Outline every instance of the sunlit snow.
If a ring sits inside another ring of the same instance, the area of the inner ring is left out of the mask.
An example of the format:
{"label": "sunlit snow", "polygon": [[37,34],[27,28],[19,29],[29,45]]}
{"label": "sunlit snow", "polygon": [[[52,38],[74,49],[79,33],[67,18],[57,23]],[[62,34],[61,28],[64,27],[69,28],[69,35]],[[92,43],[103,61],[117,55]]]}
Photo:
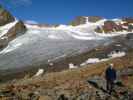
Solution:
{"label": "sunlit snow", "polygon": [[[48,59],[52,61],[60,59],[66,56],[73,55],[79,53],[87,51],[99,45],[106,43],[110,43],[109,39],[107,37],[117,36],[116,35],[116,33],[112,33],[111,35],[102,33],[95,33],[94,30],[97,26],[102,25],[105,23],[103,22],[107,20],[105,19],[101,19],[103,20],[98,21],[95,23],[89,23],[76,26],[66,25],[61,25],[57,27],[40,27],[37,25],[35,25],[25,24],[28,29],[28,31],[24,34],[16,38],[9,43],[7,47],[0,51],[0,68],[3,69],[7,69],[17,67],[21,68],[20,67],[33,65],[37,65],[41,63],[47,63],[48,65]],[[90,63],[99,62],[99,60],[97,59],[90,60],[86,63]],[[127,32],[121,32],[117,34],[119,35],[121,34],[127,34]],[[16,21],[11,24],[8,25],[11,26],[15,25]],[[7,29],[7,25],[6,28],[4,28],[0,27],[3,31],[6,29]],[[4,32],[1,33],[0,35],[1,37]],[[108,59],[104,59],[103,61],[107,60]],[[50,62],[49,64],[52,63],[54,62]],[[11,28],[10,26],[8,29]],[[73,68],[72,65],[71,68]]]}
{"label": "sunlit snow", "polygon": [[77,66],[72,63],[69,64],[69,69],[79,68]]}
{"label": "sunlit snow", "polygon": [[116,52],[114,51],[112,52],[107,56],[112,58],[121,57],[122,57],[126,55],[126,53],[124,52],[120,52],[122,51]]}
{"label": "sunlit snow", "polygon": [[43,74],[44,73],[44,69],[38,69],[37,74],[36,72],[35,76],[39,76]]}
{"label": "sunlit snow", "polygon": [[22,43],[18,43],[13,45],[11,44],[9,44],[4,50],[0,52],[0,54],[4,54],[12,51],[18,48],[22,45]]}
{"label": "sunlit snow", "polygon": [[0,37],[1,37],[6,34],[9,30],[10,29],[18,22],[16,19],[15,21],[10,23],[3,26],[0,26]]}

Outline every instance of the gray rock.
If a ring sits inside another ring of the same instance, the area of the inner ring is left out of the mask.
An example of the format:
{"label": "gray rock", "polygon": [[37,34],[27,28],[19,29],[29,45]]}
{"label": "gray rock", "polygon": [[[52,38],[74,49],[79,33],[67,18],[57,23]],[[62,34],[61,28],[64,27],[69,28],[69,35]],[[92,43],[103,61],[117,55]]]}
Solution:
{"label": "gray rock", "polygon": [[94,85],[94,87],[106,90],[106,80],[105,79],[100,77],[101,76],[93,76],[95,77],[91,77],[88,81],[90,84]]}

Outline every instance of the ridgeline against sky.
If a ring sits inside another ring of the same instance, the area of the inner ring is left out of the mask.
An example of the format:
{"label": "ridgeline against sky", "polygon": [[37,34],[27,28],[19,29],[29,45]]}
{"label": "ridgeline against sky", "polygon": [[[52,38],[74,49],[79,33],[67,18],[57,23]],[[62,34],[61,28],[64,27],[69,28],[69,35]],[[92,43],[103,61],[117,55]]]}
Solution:
{"label": "ridgeline against sky", "polygon": [[133,16],[133,0],[0,0],[0,4],[1,4],[6,8],[15,16],[20,19],[25,20],[32,20],[36,21],[40,23],[59,24],[66,24],[72,20],[77,16],[101,16],[107,18],[111,18],[126,17],[124,16],[129,17]]}

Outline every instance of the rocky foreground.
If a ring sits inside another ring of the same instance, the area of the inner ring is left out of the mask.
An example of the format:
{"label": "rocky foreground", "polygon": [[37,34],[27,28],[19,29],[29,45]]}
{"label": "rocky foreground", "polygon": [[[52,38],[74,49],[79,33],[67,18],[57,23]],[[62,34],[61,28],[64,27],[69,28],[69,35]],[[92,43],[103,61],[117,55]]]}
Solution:
{"label": "rocky foreground", "polygon": [[[47,73],[43,75],[34,77],[36,76],[29,77],[27,74],[23,79],[15,80],[0,85],[0,99],[3,100],[133,100],[133,61],[133,52],[129,52],[126,56],[119,58],[115,58],[108,61],[90,65],[87,65],[81,68],[67,70],[59,72]],[[104,77],[104,72],[109,63],[113,63],[115,64],[115,68],[117,71],[117,75],[118,77],[114,91],[111,96],[108,94],[105,88],[106,84]]]}

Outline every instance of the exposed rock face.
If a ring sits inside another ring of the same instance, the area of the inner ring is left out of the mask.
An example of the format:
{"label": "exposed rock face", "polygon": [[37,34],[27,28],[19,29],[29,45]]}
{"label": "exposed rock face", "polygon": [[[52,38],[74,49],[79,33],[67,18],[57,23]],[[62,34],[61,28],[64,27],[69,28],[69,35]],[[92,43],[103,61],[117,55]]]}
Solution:
{"label": "exposed rock face", "polygon": [[[9,42],[15,38],[15,37],[20,35],[24,33],[24,31],[25,33],[27,29],[26,28],[23,22],[22,21],[18,21],[14,26],[9,29],[7,27],[7,31],[7,32],[3,34],[4,35],[0,37],[0,49],[2,49],[6,46],[7,46]],[[8,24],[12,22],[15,22],[15,18],[6,10],[0,5],[0,26],[6,26],[4,25]],[[5,30],[6,30],[6,29],[2,30],[1,32]]]}
{"label": "exposed rock face", "polygon": [[16,23],[16,25],[9,30],[6,35],[8,37],[9,41],[13,39],[18,35],[20,35],[26,32],[27,29],[26,28],[23,22],[21,21],[20,21]]}
{"label": "exposed rock face", "polygon": [[11,14],[0,5],[0,26],[1,26],[14,21],[15,19]]}
{"label": "exposed rock face", "polygon": [[122,20],[127,22],[128,23],[133,23],[133,17],[128,17],[126,18],[122,18]]}
{"label": "exposed rock face", "polygon": [[76,17],[76,19],[74,21],[70,22],[70,25],[76,26],[81,24],[85,24],[85,18],[83,17],[80,16]]}
{"label": "exposed rock face", "polygon": [[103,33],[104,31],[101,27],[97,26],[97,27],[94,31],[98,33]]}
{"label": "exposed rock face", "polygon": [[88,19],[89,22],[96,22],[104,18],[97,16],[89,16]]}
{"label": "exposed rock face", "polygon": [[0,48],[3,48],[8,45],[8,43],[12,40],[16,38],[16,36],[18,36],[24,34],[27,30],[27,29],[22,21],[18,21],[11,29],[9,29],[7,33],[0,38]]}
{"label": "exposed rock face", "polygon": [[123,19],[119,22],[114,21],[110,20],[105,21],[103,26],[98,26],[95,30],[95,32],[101,33],[105,32],[104,33],[119,32],[125,31],[129,32],[132,32],[133,30],[133,18],[126,18],[124,19]]}
{"label": "exposed rock face", "polygon": [[81,16],[79,16],[75,18],[76,19],[69,24],[75,26],[82,24],[85,24],[87,22],[85,21],[92,22],[96,22],[102,19],[102,17],[94,16],[89,16],[85,17]]}
{"label": "exposed rock face", "polygon": [[0,40],[0,49],[5,47],[8,43],[8,39],[7,38],[3,38],[1,39]]}
{"label": "exposed rock face", "polygon": [[108,32],[121,31],[122,31],[122,27],[121,26],[116,24],[115,22],[111,21],[108,21],[104,22],[104,24],[103,29],[105,33]]}
{"label": "exposed rock face", "polygon": [[[0,26],[4,26],[4,25],[9,23],[15,21],[15,18],[6,10],[0,5]],[[17,34],[18,33],[24,33],[26,30],[26,28],[23,22],[22,21],[18,21],[18,23],[16,23],[16,25],[10,29],[8,31],[6,35],[8,38],[9,38]]]}

